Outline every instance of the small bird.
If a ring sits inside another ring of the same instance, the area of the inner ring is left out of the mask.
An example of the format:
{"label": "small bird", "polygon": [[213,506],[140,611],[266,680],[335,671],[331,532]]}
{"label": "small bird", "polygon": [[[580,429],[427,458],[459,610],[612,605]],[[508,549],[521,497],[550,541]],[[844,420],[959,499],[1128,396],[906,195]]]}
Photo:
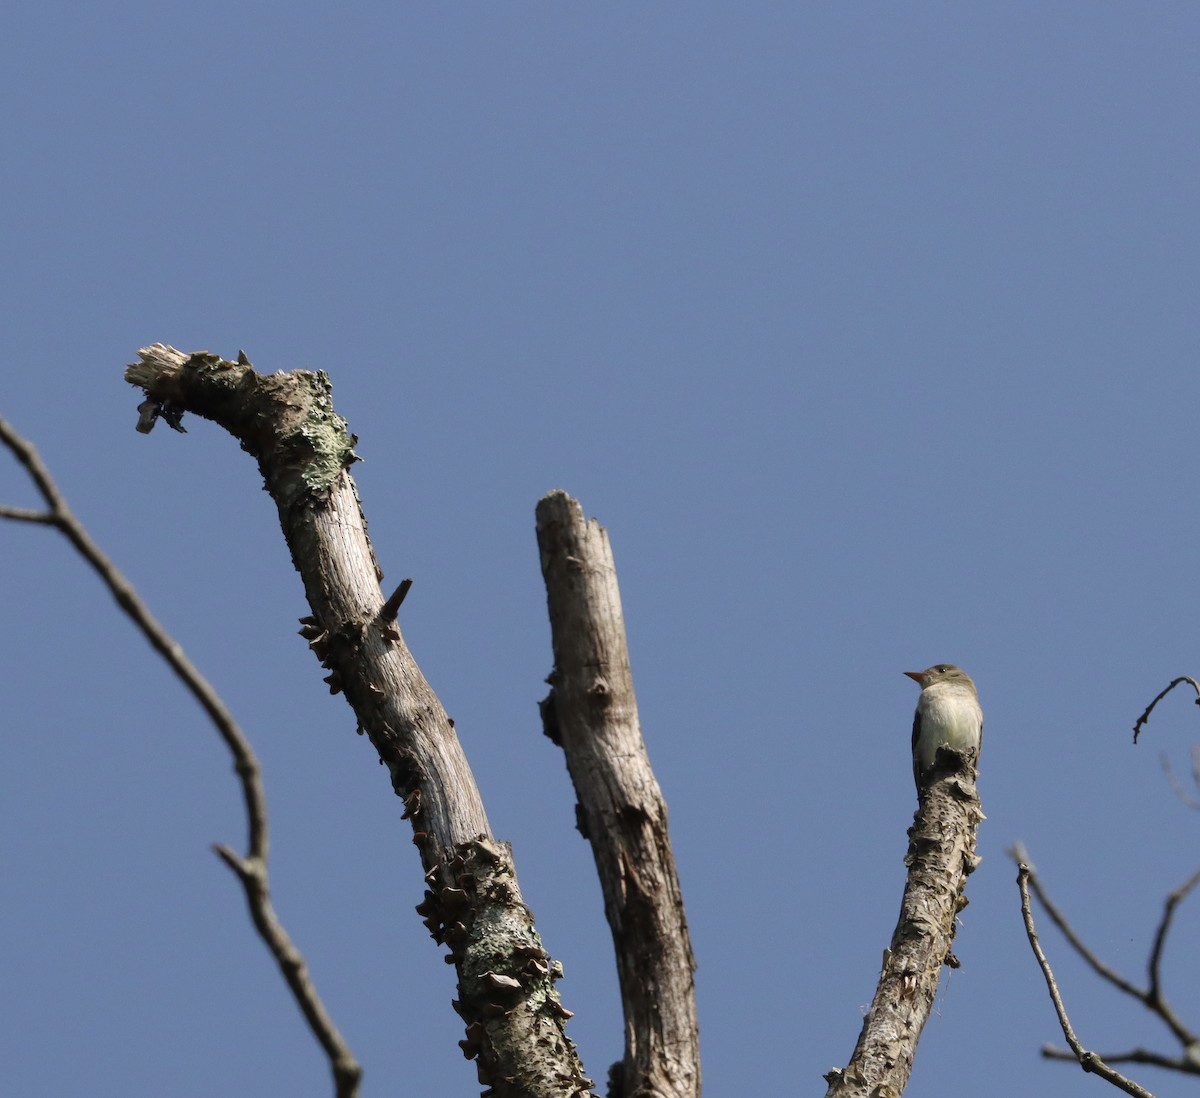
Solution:
{"label": "small bird", "polygon": [[951,664],[938,664],[920,672],[903,672],[906,676],[917,682],[922,688],[914,716],[912,743],[914,776],[919,794],[927,775],[934,765],[939,747],[945,746],[961,753],[973,753],[977,765],[982,736],[983,716],[974,682],[963,670]]}

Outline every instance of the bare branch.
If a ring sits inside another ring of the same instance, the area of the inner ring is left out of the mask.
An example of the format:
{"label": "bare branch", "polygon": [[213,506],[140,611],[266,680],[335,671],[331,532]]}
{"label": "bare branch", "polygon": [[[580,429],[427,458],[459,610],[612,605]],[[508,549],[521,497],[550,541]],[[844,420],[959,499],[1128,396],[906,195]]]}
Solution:
{"label": "bare branch", "polygon": [[1075,1058],[1085,1072],[1097,1074],[1125,1092],[1138,1098],[1154,1098],[1152,1093],[1113,1069],[1098,1055],[1084,1048],[1073,1029],[1048,959],[1041,947],[1032,911],[1030,882],[1037,879],[1022,847],[1010,852],[1018,866],[1017,881],[1020,893],[1022,913],[1029,942],[1042,972],[1062,1030]]}
{"label": "bare branch", "polygon": [[876,991],[848,1066],[827,1072],[827,1098],[853,1098],[902,1093],[908,1083],[918,1043],[936,994],[942,966],[960,967],[951,949],[956,933],[956,916],[968,903],[964,893],[966,879],[979,862],[975,854],[977,827],[983,816],[974,780],[973,758],[943,747],[938,754],[938,772],[924,789],[909,837],[908,871],[898,922],[884,960]]}
{"label": "bare branch", "polygon": [[0,518],[5,518],[16,521],[22,521],[37,524],[57,525],[55,517],[52,513],[43,511],[35,511],[16,507],[0,506]]}
{"label": "bare branch", "polygon": [[[1124,993],[1140,1001],[1144,1001],[1144,992],[1102,961],[1098,957],[1083,941],[1075,931],[1073,927],[1044,890],[1039,879],[1031,866],[1027,866],[1027,875],[1028,884],[1056,926],[1084,961],[1102,978]],[[1017,860],[1019,865],[1023,864],[1023,851],[1018,846],[1017,851],[1022,854],[1022,858]]]}
{"label": "bare branch", "polygon": [[[1150,1065],[1187,1074],[1200,1074],[1200,1060],[1191,1058],[1187,1055],[1176,1057],[1168,1057],[1150,1050],[1136,1048],[1125,1052],[1104,1054],[1102,1058],[1108,1064],[1123,1063],[1138,1063]],[[1072,1051],[1047,1045],[1041,1049],[1041,1055],[1046,1059],[1075,1062],[1077,1058]]]}
{"label": "bare branch", "polygon": [[586,521],[580,503],[557,490],[544,497],[537,506],[537,534],[548,599],[554,657],[550,694],[541,705],[546,733],[562,747],[579,802],[576,814],[580,831],[591,842],[615,948],[625,1019],[626,1043],[623,1063],[612,1066],[610,1092],[660,1098],[692,1098],[700,1093],[700,1059],[693,973],[695,967],[667,825],[666,805],[647,756],[638,717],[614,560],[605,529],[595,521]]}
{"label": "bare branch", "polygon": [[[1029,865],[1023,850],[1019,848],[1013,853],[1021,871],[1018,880],[1023,898],[1031,890],[1075,950],[1099,975],[1123,992],[1136,999],[1165,1023],[1183,1046],[1184,1052],[1180,1057],[1170,1057],[1141,1049],[1102,1057],[1107,1063],[1130,1062],[1153,1064],[1193,1074],[1200,1074],[1200,1040],[1179,1018],[1161,992],[1161,963],[1169,930],[1177,907],[1200,882],[1200,870],[1167,897],[1148,963],[1148,987],[1143,990],[1126,980],[1098,959],[1082,941],[1062,914],[1048,898],[1036,874]],[[1042,1053],[1049,1058],[1065,1058],[1061,1051],[1047,1047]],[[1027,932],[1032,920],[1031,913],[1027,919]],[[1041,948],[1035,945],[1035,956]]]}
{"label": "bare branch", "polygon": [[328,1057],[334,1078],[336,1098],[356,1098],[362,1073],[361,1068],[326,1011],[315,989],[303,955],[293,942],[280,922],[271,902],[266,862],[259,857],[242,858],[224,844],[214,844],[213,849],[238,877],[245,889],[252,920],[261,938],[266,942],[307,1022]]}
{"label": "bare branch", "polygon": [[429,886],[418,910],[436,941],[447,944],[458,973],[458,1010],[467,1024],[465,1054],[476,1059],[480,1081],[491,1085],[494,1098],[583,1096],[591,1085],[563,1028],[566,1015],[553,984],[562,971],[549,961],[518,887],[509,848],[493,839],[479,792],[447,712],[416,664],[395,621],[386,619],[379,570],[349,466],[357,459],[345,421],[334,412],[328,375],[301,370],[264,376],[255,372],[243,352],[234,363],[205,352],[190,356],[159,343],[142,350],[124,376],[155,402],[213,420],[230,432],[257,461],[312,610],[302,621],[302,634],[329,673],[326,680],[332,693],[343,693],[389,772],[393,791],[403,798]]}
{"label": "bare branch", "polygon": [[[1179,778],[1175,773],[1167,753],[1163,752],[1160,758],[1160,762],[1167,780],[1176,796],[1188,807],[1194,810],[1200,810],[1200,800],[1186,790]],[[1191,752],[1191,765],[1193,784],[1200,790],[1200,745],[1193,745]]]}
{"label": "bare branch", "polygon": [[362,1070],[321,1002],[300,955],[276,917],[270,903],[267,870],[269,835],[265,798],[258,761],[248,741],[220,697],[149,610],[129,582],[102,551],[73,514],[32,444],[17,434],[7,422],[0,419],[0,440],[29,472],[49,508],[44,514],[5,508],[0,516],[50,524],[62,532],[98,575],[123,610],[204,709],[232,754],[242,790],[248,825],[248,854],[244,860],[222,845],[214,848],[241,879],[255,926],[279,966],[312,1031],[328,1057],[335,1080],[336,1098],[355,1098]]}
{"label": "bare branch", "polygon": [[1102,961],[1083,941],[1070,923],[1049,897],[1032,867],[1027,869],[1028,886],[1072,947],[1099,976],[1158,1016],[1185,1048],[1200,1051],[1200,1039],[1184,1024],[1161,991],[1161,961],[1171,923],[1178,905],[1200,882],[1200,870],[1168,896],[1155,935],[1154,942],[1148,962],[1148,987],[1143,989],[1126,979]]}
{"label": "bare branch", "polygon": [[1185,1048],[1200,1052],[1200,1038],[1184,1025],[1161,992],[1161,960],[1170,927],[1177,907],[1200,882],[1200,870],[1167,896],[1148,965],[1148,986],[1144,996],[1144,1003],[1162,1019]]}
{"label": "bare branch", "polygon": [[1181,683],[1186,682],[1190,684],[1197,695],[1194,703],[1200,706],[1200,683],[1195,679],[1189,676],[1181,676],[1176,678],[1152,700],[1138,719],[1133,727],[1133,743],[1137,743],[1141,730],[1148,721],[1151,714],[1157,703],[1161,700],[1173,689]]}

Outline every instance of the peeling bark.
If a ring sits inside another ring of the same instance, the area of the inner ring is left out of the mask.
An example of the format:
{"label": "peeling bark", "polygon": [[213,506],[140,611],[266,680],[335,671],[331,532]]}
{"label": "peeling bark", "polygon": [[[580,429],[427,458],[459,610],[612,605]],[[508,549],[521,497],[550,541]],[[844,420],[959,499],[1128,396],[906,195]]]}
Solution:
{"label": "peeling bark", "polygon": [[974,759],[942,747],[938,754],[938,772],[922,791],[920,806],[909,832],[908,873],[899,919],[889,948],[885,952],[877,989],[848,1067],[831,1071],[824,1077],[829,1084],[826,1098],[898,1098],[908,1084],[918,1043],[935,998],[942,966],[960,967],[951,949],[956,933],[956,916],[968,903],[964,892],[966,879],[979,863],[975,852],[977,827],[983,816],[974,781]]}

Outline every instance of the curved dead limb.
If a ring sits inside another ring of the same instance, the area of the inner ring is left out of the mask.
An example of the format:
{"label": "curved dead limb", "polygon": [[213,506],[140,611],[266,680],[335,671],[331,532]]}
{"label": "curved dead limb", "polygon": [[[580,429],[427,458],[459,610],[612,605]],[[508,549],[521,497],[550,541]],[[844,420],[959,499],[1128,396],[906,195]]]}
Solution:
{"label": "curved dead limb", "polygon": [[1195,678],[1188,676],[1180,676],[1171,681],[1148,705],[1133,726],[1133,742],[1137,744],[1140,733],[1148,721],[1152,712],[1158,703],[1179,684],[1186,682],[1191,685],[1197,696],[1194,700],[1195,705],[1200,705],[1200,683]]}
{"label": "curved dead limb", "polygon": [[205,352],[189,355],[158,343],[142,350],[124,377],[146,392],[139,427],[153,427],[155,409],[175,427],[188,412],[213,420],[232,434],[257,461],[312,611],[301,620],[301,632],[325,668],[331,693],[343,692],[390,774],[392,787],[404,800],[429,887],[418,910],[436,941],[447,945],[458,973],[458,1011],[467,1024],[464,1054],[477,1060],[478,1076],[497,1098],[562,1097],[587,1094],[590,1083],[563,1028],[567,1015],[553,986],[562,969],[550,962],[520,894],[509,848],[493,839],[478,789],[446,710],[418,668],[395,620],[402,594],[385,599],[356,488],[348,470],[357,457],[344,420],[334,412],[328,376],[300,370],[266,376],[256,373],[243,353],[235,363]]}
{"label": "curved dead limb", "polygon": [[[1176,678],[1152,700],[1135,723],[1133,730],[1135,744],[1155,707],[1168,693],[1181,683],[1189,682],[1197,696],[1193,702],[1200,706],[1200,682],[1189,676],[1181,676]],[[1162,764],[1166,777],[1176,795],[1190,808],[1200,809],[1200,800],[1184,788],[1175,774],[1165,753],[1162,756]],[[1193,784],[1200,791],[1200,746],[1193,745],[1191,752],[1191,773]]]}
{"label": "curved dead limb", "polygon": [[331,1064],[337,1098],[356,1098],[362,1069],[327,1012],[308,973],[304,958],[280,923],[271,904],[267,866],[269,843],[267,810],[259,765],[253,749],[221,698],[145,605],[131,584],[101,550],[70,509],[33,445],[16,433],[8,423],[0,419],[0,440],[28,471],[48,507],[44,512],[0,506],[0,517],[54,526],[65,536],[99,576],[121,608],[203,708],[231,752],[242,790],[248,825],[247,854],[240,856],[221,843],[213,847],[242,882],[254,925],[276,961],[293,996]]}

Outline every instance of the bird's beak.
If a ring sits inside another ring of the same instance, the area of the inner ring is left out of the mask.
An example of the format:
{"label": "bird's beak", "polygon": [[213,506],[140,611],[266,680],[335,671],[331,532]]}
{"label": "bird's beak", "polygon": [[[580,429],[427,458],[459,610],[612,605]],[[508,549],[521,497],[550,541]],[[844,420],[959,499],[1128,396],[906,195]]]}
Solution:
{"label": "bird's beak", "polygon": [[924,672],[903,672],[903,674],[924,687]]}

